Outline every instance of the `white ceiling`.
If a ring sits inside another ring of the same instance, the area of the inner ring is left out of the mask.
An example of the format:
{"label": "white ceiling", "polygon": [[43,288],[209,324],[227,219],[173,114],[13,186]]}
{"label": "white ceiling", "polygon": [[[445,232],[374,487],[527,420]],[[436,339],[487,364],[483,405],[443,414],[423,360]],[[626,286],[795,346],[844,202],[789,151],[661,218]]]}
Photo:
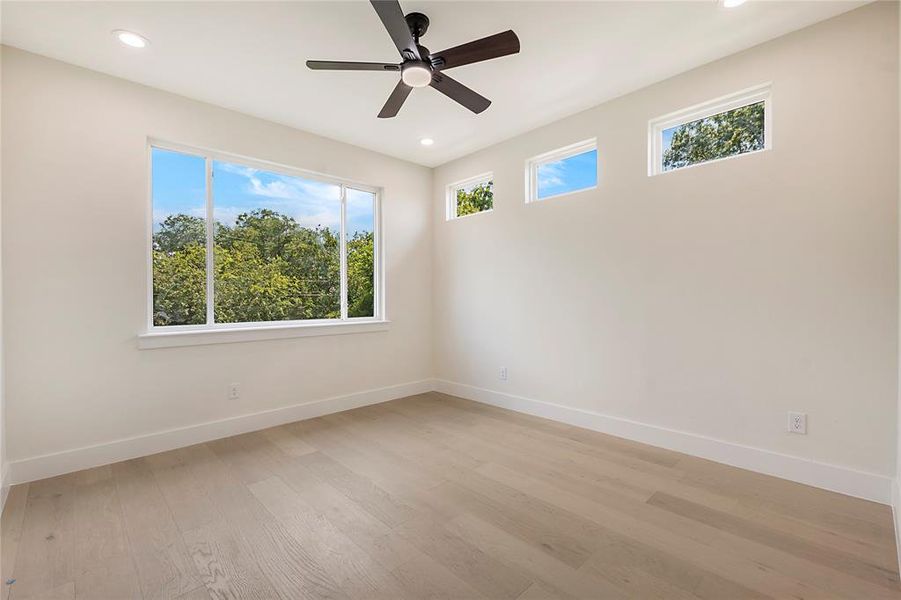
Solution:
{"label": "white ceiling", "polygon": [[[450,75],[492,100],[491,108],[476,116],[431,88],[414,90],[396,119],[375,118],[397,80],[398,74],[375,72],[313,72],[305,68],[305,59],[351,60],[400,62],[396,50],[369,2],[2,2],[2,43],[430,166],[434,166],[599,103],[864,4],[859,1],[750,1],[735,9],[725,9],[715,0],[660,2],[444,2],[409,0],[400,2],[405,12],[422,11],[432,20],[422,45],[436,51],[511,28],[520,36],[521,54],[451,70]],[[123,47],[109,32],[123,28],[148,36],[152,44],[144,51]],[[418,140],[426,135],[435,139],[433,147],[423,149]]]}

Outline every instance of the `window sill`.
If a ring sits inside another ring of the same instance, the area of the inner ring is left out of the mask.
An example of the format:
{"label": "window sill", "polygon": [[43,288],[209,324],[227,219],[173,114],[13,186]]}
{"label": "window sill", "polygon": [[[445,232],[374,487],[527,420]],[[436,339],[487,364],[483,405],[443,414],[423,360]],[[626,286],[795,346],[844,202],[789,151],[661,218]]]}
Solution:
{"label": "window sill", "polygon": [[200,329],[148,332],[137,336],[138,349],[149,349],[257,341],[303,337],[338,335],[387,331],[391,321],[383,320],[372,321],[354,321],[334,323],[258,325],[251,325],[244,327],[227,327],[212,329]]}

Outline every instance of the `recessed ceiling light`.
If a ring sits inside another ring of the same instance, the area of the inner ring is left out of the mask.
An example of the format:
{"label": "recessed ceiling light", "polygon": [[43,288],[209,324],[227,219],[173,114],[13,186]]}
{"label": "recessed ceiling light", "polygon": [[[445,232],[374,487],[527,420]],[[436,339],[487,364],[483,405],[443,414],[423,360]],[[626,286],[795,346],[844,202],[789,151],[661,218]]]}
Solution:
{"label": "recessed ceiling light", "polygon": [[425,137],[427,138],[422,138],[420,141],[421,145],[426,146],[430,146],[434,144],[434,140],[431,138]]}
{"label": "recessed ceiling light", "polygon": [[723,6],[726,8],[733,8],[739,6],[744,3],[745,3],[746,0],[723,0]]}
{"label": "recessed ceiling light", "polygon": [[130,47],[137,48],[144,48],[149,44],[149,40],[138,34],[124,30],[114,30],[112,33],[118,38],[120,42]]}

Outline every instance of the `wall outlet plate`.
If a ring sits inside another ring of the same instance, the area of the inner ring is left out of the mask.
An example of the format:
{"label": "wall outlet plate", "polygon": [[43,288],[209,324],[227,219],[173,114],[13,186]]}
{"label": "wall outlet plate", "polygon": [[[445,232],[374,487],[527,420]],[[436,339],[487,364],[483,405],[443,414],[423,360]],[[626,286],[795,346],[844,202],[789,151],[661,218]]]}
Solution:
{"label": "wall outlet plate", "polygon": [[807,413],[792,412],[788,412],[788,430],[790,433],[803,434],[807,433]]}
{"label": "wall outlet plate", "polygon": [[505,367],[500,367],[499,372],[499,379],[503,381],[507,381],[507,368]]}
{"label": "wall outlet plate", "polygon": [[232,400],[239,399],[240,397],[240,384],[236,383],[231,383],[228,387],[228,398]]}

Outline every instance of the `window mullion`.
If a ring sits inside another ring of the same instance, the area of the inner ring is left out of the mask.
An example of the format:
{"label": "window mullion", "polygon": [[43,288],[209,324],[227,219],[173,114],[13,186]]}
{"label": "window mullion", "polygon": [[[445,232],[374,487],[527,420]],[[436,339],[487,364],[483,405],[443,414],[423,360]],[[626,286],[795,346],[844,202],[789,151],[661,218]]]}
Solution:
{"label": "window mullion", "polygon": [[205,158],[206,180],[206,301],[206,322],[208,326],[215,322],[214,301],[214,222],[213,195],[213,179],[212,160],[209,156]]}
{"label": "window mullion", "polygon": [[347,189],[345,185],[341,185],[340,230],[340,239],[339,243],[340,255],[340,318],[345,321],[348,317],[348,307],[347,262],[346,237],[346,212]]}

